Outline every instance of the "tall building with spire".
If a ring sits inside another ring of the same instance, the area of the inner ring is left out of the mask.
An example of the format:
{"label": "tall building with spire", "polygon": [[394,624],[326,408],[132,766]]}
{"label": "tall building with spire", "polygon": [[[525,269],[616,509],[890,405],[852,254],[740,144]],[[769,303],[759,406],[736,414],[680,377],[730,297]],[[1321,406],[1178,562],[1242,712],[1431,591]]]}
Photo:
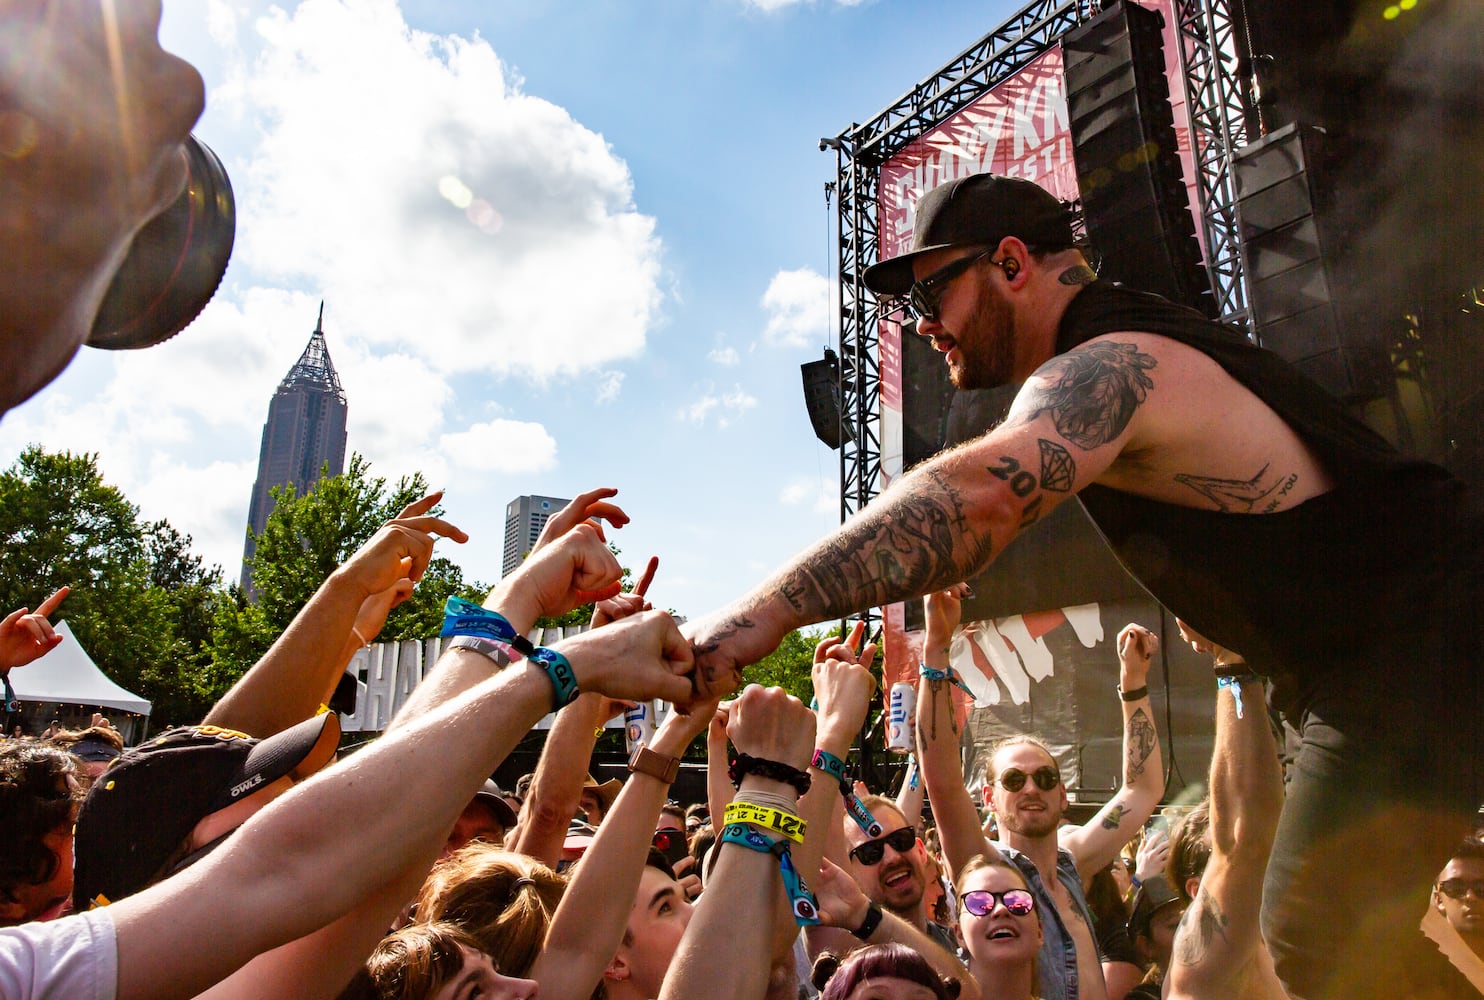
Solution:
{"label": "tall building with spire", "polygon": [[251,593],[250,562],[255,550],[255,536],[262,532],[275,503],[270,493],[273,487],[292,483],[299,496],[311,489],[328,466],[328,475],[339,475],[344,471],[348,402],[328,352],[322,326],[324,305],[322,301],[316,326],[303,353],[280,383],[271,402],[262,435],[258,469],[249,511],[249,534],[245,545],[242,583]]}

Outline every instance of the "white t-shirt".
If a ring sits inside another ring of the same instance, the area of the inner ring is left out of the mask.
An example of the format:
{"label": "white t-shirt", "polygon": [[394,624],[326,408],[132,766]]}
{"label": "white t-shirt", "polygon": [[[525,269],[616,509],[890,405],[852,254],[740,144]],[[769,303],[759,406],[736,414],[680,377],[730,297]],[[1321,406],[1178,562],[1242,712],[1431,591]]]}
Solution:
{"label": "white t-shirt", "polygon": [[47,922],[35,922],[0,930],[0,996],[8,1000],[114,1000],[117,990],[117,946],[114,926],[105,907]]}

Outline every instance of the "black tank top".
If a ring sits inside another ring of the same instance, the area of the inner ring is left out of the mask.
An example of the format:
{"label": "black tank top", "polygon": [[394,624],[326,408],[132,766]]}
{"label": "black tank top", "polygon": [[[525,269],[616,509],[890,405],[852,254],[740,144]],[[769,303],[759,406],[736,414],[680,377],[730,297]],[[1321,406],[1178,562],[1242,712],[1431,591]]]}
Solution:
{"label": "black tank top", "polygon": [[1161,603],[1209,638],[1242,653],[1259,672],[1296,678],[1295,699],[1315,676],[1343,666],[1384,661],[1415,645],[1417,630],[1432,630],[1448,612],[1474,613],[1451,587],[1476,584],[1481,519],[1468,513],[1464,485],[1439,466],[1404,458],[1382,438],[1348,414],[1334,398],[1271,352],[1256,347],[1238,332],[1159,297],[1097,281],[1071,301],[1059,326],[1058,354],[1108,332],[1145,332],[1169,337],[1206,354],[1265,403],[1309,445],[1335,481],[1333,490],[1289,509],[1270,514],[1231,514],[1168,504],[1095,484],[1080,491],[1080,501],[1125,566]]}

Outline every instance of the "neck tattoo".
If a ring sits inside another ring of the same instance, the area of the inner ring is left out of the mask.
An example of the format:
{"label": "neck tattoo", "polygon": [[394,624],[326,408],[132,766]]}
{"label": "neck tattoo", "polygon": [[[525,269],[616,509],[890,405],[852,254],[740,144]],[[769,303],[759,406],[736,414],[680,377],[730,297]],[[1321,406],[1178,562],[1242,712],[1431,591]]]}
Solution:
{"label": "neck tattoo", "polygon": [[1084,264],[1079,264],[1064,270],[1058,277],[1059,282],[1065,285],[1074,286],[1087,285],[1097,280],[1097,275],[1090,267]]}

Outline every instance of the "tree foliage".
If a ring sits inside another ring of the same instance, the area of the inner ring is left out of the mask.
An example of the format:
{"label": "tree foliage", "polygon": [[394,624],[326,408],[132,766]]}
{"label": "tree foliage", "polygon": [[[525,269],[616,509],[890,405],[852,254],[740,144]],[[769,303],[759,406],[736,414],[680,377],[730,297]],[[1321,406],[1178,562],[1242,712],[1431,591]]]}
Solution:
{"label": "tree foliage", "polygon": [[744,683],[781,687],[808,705],[813,698],[811,671],[815,647],[825,633],[821,631],[800,629],[787,634],[775,650],[744,671]]}
{"label": "tree foliage", "polygon": [[[344,474],[322,477],[310,490],[299,496],[292,485],[273,489],[275,505],[258,537],[250,565],[253,600],[240,593],[220,606],[213,630],[216,665],[238,674],[263,654],[330,574],[405,506],[428,493],[427,482],[420,473],[399,478],[394,485],[371,473],[371,465],[356,452]],[[443,556],[435,556],[410,599],[391,612],[377,640],[423,639],[437,634],[442,626],[444,601],[452,594],[481,602],[489,587],[464,578],[461,568]],[[440,506],[429,513],[442,514]]]}
{"label": "tree foliage", "polygon": [[0,574],[0,608],[34,607],[60,585],[73,588],[56,617],[67,621],[80,644],[109,677],[153,703],[153,715],[161,720],[198,717],[225,688],[210,670],[201,669],[211,661],[205,645],[219,596],[220,572],[189,553],[190,539],[164,521],[142,524],[137,507],[101,478],[95,454],[48,453],[33,445],[0,475],[0,551],[4,552],[5,571]]}

